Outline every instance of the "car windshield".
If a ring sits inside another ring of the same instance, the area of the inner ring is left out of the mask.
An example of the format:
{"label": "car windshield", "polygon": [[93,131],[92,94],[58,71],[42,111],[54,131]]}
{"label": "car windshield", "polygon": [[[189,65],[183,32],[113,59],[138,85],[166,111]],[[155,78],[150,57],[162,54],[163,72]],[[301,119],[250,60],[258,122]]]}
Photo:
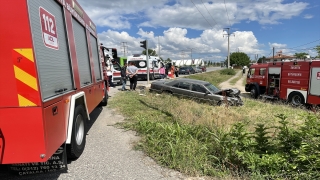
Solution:
{"label": "car windshield", "polygon": [[221,90],[219,89],[213,85],[211,84],[205,84],[204,86],[208,89],[210,90],[208,91],[215,92],[217,92]]}

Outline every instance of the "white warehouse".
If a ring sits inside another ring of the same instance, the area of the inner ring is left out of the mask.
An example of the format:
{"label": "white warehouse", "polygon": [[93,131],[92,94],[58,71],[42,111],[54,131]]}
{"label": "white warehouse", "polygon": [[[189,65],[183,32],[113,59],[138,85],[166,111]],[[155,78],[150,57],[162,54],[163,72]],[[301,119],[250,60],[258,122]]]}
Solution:
{"label": "white warehouse", "polygon": [[176,65],[174,66],[180,66],[178,67],[185,66],[189,66],[193,65],[198,66],[203,66],[205,65],[203,59],[187,59],[183,60],[172,60],[172,63]]}

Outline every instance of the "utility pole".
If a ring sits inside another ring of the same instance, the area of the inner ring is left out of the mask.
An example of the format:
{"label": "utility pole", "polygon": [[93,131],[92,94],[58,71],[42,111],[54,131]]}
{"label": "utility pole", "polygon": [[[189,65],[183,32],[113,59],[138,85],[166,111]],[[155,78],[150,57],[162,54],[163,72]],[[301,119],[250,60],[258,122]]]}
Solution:
{"label": "utility pole", "polygon": [[275,48],[273,46],[273,62],[274,60],[274,52]]}
{"label": "utility pole", "polygon": [[224,30],[227,30],[227,34],[226,34],[222,35],[225,36],[226,35],[228,38],[228,55],[227,58],[228,56],[227,64],[227,68],[230,68],[230,39],[229,38],[231,34],[230,33],[230,28],[224,28]]}
{"label": "utility pole", "polygon": [[182,57],[182,64],[185,65],[184,60],[184,52],[183,49],[181,53]]}
{"label": "utility pole", "polygon": [[158,56],[160,60],[160,46],[159,35],[158,37]]}
{"label": "utility pole", "polygon": [[192,50],[196,48],[187,48],[191,50],[191,65],[192,63]]}
{"label": "utility pole", "polygon": [[126,57],[126,52],[127,44],[126,46],[127,42],[122,42],[122,46],[124,54],[124,57]]}

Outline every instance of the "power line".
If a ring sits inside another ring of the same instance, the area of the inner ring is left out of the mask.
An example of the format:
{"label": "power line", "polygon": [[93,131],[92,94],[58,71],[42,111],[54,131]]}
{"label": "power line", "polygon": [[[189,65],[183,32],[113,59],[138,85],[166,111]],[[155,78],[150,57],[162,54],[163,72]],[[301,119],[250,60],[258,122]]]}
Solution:
{"label": "power line", "polygon": [[191,1],[194,5],[198,11],[207,22],[212,28],[214,27],[209,23],[209,22],[204,16],[201,12],[197,7],[193,1],[191,0]]}
{"label": "power line", "polygon": [[225,7],[228,19],[230,27],[231,27],[231,25],[228,13],[226,5],[225,0],[224,1]]}
{"label": "power line", "polygon": [[320,39],[314,41],[301,45],[291,48],[282,48],[285,49],[295,49],[302,46],[314,43],[318,41],[320,41]]}
{"label": "power line", "polygon": [[215,23],[216,25],[217,23],[214,19],[210,12],[208,10],[203,1],[204,0],[201,0],[202,3],[205,8],[210,15],[213,20]]}

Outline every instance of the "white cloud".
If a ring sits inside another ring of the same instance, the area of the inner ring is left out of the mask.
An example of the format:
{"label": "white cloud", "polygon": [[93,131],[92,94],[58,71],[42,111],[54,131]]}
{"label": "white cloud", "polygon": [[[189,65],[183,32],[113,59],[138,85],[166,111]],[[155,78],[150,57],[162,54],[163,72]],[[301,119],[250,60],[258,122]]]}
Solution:
{"label": "white cloud", "polygon": [[307,14],[303,17],[306,19],[310,19],[313,18],[313,15]]}
{"label": "white cloud", "polygon": [[[88,1],[80,0],[79,1],[86,11],[96,24],[98,26],[104,27],[104,26],[116,29],[126,29],[132,26],[147,27],[174,27],[189,28],[201,30],[216,28],[233,25],[242,21],[247,22],[256,21],[262,24],[279,24],[284,19],[291,19],[292,17],[300,15],[307,7],[309,3],[301,2],[284,3],[283,0],[239,0],[227,1],[225,5],[223,1],[213,2],[209,4],[208,1],[193,1],[194,5],[192,2],[183,0],[178,0],[174,2],[169,0],[132,0],[134,1],[121,0],[109,2],[98,0],[92,0]],[[132,20],[136,20],[139,19],[139,23],[134,25]]]}
{"label": "white cloud", "polygon": [[[191,50],[192,49],[193,58],[200,55],[202,57],[223,57],[218,54],[227,54],[228,47],[227,38],[223,36],[224,32],[221,30],[206,30],[197,38],[187,38],[188,30],[183,28],[170,28],[164,32],[164,36],[154,36],[154,32],[147,32],[140,28],[137,34],[141,36],[138,38],[131,36],[126,32],[120,32],[109,30],[98,34],[100,40],[105,46],[117,48],[121,56],[124,54],[120,52],[123,50],[119,42],[126,42],[127,48],[130,54],[135,54],[140,53],[144,50],[140,46],[140,41],[147,39],[149,48],[158,51],[159,45],[160,43],[160,53],[162,57],[167,58],[175,59],[190,58]],[[245,32],[236,31],[234,36],[230,36],[230,49],[231,51],[238,48],[243,52],[251,54],[259,54],[264,53],[259,49],[259,45],[257,40],[252,31],[243,31]],[[184,52],[184,56],[180,55]]]}
{"label": "white cloud", "polygon": [[[139,42],[145,39],[149,40],[149,47],[158,51],[158,45],[160,42],[161,55],[166,58],[177,59],[181,59],[183,49],[185,58],[190,57],[192,47],[192,53],[211,58],[225,58],[228,48],[227,38],[223,36],[224,32],[220,29],[244,22],[261,24],[261,29],[266,30],[272,29],[272,24],[281,24],[282,20],[290,19],[300,15],[308,7],[308,3],[302,2],[289,2],[282,0],[228,0],[225,5],[223,1],[215,1],[208,4],[208,0],[199,1],[171,0],[120,0],[114,1],[88,0],[78,0],[79,2],[99,29],[107,29],[98,33],[100,41],[109,47],[114,47],[118,49],[119,55],[123,55],[122,51],[121,42],[127,42],[127,49],[129,54],[142,53],[142,49]],[[252,31],[241,31],[239,30],[234,32],[235,36],[230,36],[230,50],[235,51],[239,50],[248,54],[255,54],[264,55],[269,53],[261,50],[262,44],[260,44]],[[158,38],[159,33],[149,32],[145,29],[151,30],[150,29],[167,28]],[[286,44],[269,43],[270,49],[274,46],[278,48],[286,48]],[[191,38],[188,37],[188,30],[190,34],[190,29],[197,30],[198,36]],[[129,32],[137,27],[141,28],[136,32],[129,34]],[[314,16],[306,14],[304,18],[311,18]],[[226,12],[227,7],[228,15]]]}

